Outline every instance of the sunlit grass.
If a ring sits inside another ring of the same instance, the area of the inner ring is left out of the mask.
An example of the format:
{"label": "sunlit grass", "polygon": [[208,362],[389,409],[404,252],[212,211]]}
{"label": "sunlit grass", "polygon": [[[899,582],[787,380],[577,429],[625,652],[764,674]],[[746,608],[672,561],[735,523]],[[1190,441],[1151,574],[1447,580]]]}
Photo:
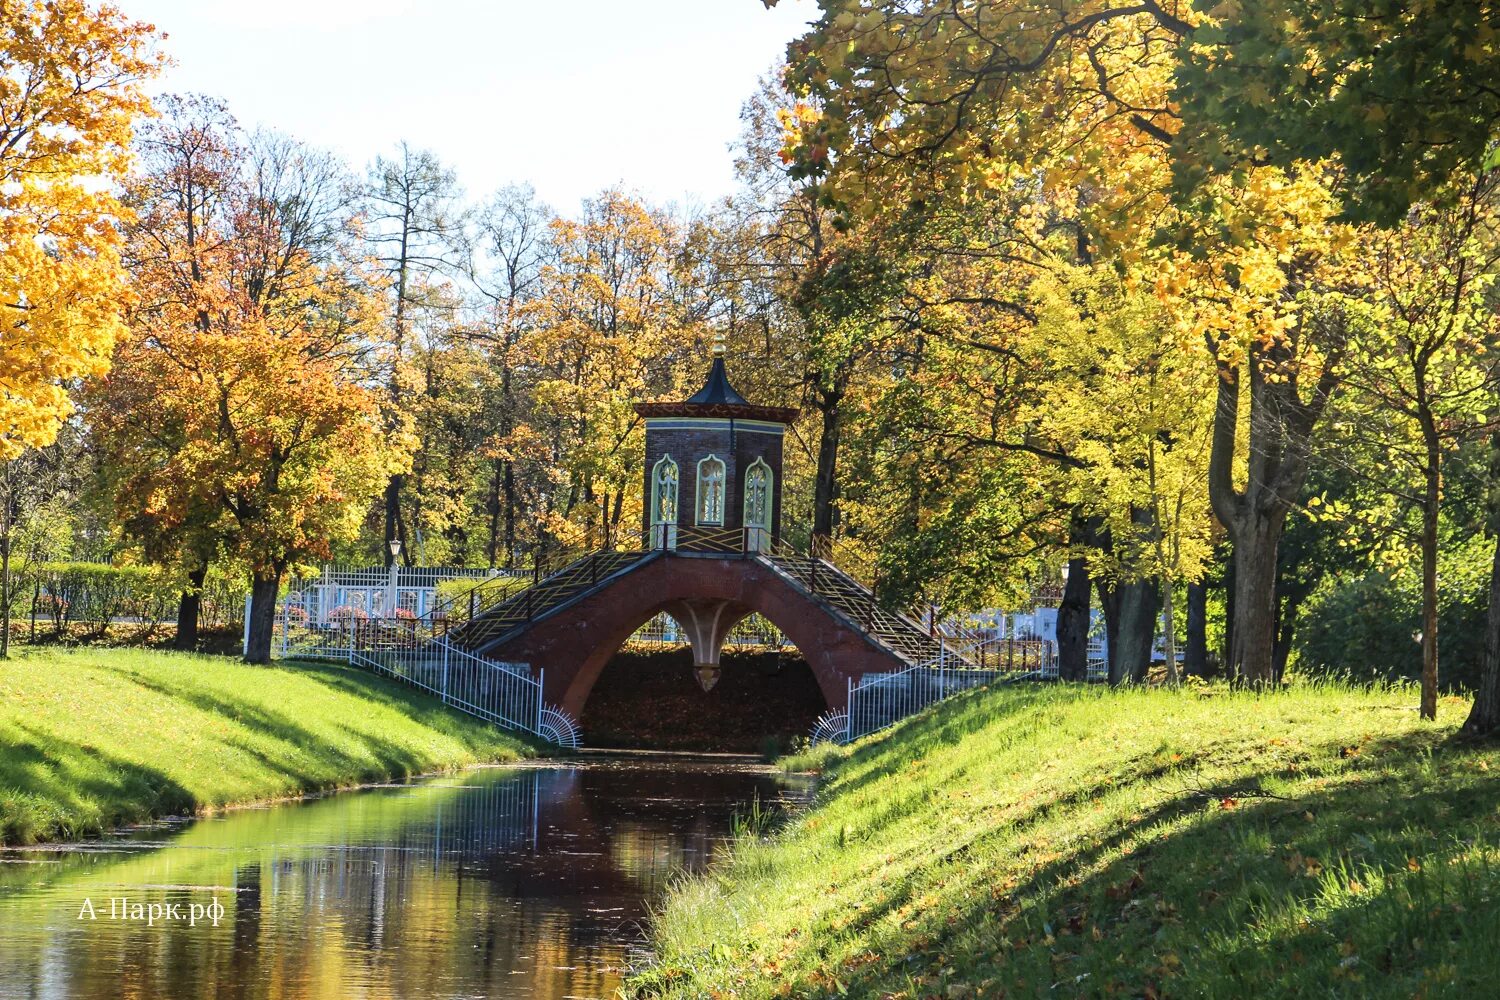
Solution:
{"label": "sunlit grass", "polygon": [[324,664],[247,665],[228,658],[130,650],[36,650],[0,663],[0,841],[11,843],[81,836],[127,822],[401,776],[477,762],[515,758],[528,753],[525,743],[391,682],[360,671]]}
{"label": "sunlit grass", "polygon": [[1468,706],[1449,699],[1439,726],[1419,722],[1413,690],[1362,690],[1326,685],[1261,695],[1216,688],[1115,692],[1069,686],[1017,687],[978,692],[849,749],[821,750],[789,763],[826,771],[818,803],[776,837],[742,839],[731,864],[677,888],[654,923],[660,963],[635,981],[641,996],[1183,996],[1480,996],[1500,980],[1500,749],[1457,746],[1449,741]]}

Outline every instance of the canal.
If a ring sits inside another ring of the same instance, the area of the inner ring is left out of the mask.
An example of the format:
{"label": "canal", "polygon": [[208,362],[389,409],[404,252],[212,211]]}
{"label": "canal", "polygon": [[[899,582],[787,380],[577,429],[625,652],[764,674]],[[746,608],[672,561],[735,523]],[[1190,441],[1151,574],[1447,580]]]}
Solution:
{"label": "canal", "polygon": [[556,1000],[612,996],[631,963],[645,961],[645,924],[651,907],[677,873],[700,871],[724,848],[738,816],[801,801],[809,784],[734,759],[624,755],[559,763],[487,768],[254,809],[77,844],[0,851],[0,998],[341,998],[484,997]]}

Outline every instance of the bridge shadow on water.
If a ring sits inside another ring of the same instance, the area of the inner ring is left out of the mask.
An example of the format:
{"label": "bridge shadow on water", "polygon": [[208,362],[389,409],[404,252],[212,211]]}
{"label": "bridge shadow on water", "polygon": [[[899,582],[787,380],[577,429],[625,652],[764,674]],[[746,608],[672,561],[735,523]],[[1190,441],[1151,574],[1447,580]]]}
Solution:
{"label": "bridge shadow on water", "polygon": [[581,723],[588,746],[604,748],[638,748],[747,753],[763,753],[788,746],[792,740],[807,736],[827,706],[809,665],[795,652],[724,650],[721,677],[711,690],[704,692],[695,679],[691,652],[685,647],[661,649],[627,649],[617,653],[605,668],[584,707]]}

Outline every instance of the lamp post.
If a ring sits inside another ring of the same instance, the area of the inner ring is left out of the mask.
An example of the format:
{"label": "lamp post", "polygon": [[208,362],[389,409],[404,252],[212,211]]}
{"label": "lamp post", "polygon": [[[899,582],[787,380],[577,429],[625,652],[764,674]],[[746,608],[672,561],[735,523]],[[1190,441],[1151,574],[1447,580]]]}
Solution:
{"label": "lamp post", "polygon": [[398,597],[397,586],[399,570],[399,558],[403,543],[398,539],[392,539],[389,543],[389,549],[391,557],[385,605],[385,617],[395,619]]}

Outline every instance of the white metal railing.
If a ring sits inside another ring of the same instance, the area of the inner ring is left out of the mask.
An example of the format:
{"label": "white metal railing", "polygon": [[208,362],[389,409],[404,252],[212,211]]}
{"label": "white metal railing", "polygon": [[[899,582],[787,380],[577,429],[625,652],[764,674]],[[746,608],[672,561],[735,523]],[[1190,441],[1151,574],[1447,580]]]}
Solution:
{"label": "white metal railing", "polygon": [[286,612],[297,605],[288,603],[279,619],[278,651],[281,658],[335,658],[371,670],[430,693],[452,707],[497,725],[527,733],[558,745],[576,749],[581,739],[577,723],[563,710],[545,705],[543,698],[544,671],[533,672],[528,664],[490,660],[450,644],[445,637],[434,636],[431,621],[408,616],[381,618],[346,615],[320,625]]}
{"label": "white metal railing", "polygon": [[[963,655],[946,647],[940,655],[927,662],[892,673],[872,674],[848,681],[846,708],[829,712],[820,718],[812,734],[812,742],[829,741],[845,743],[888,727],[952,695],[999,680],[1054,679],[1058,676],[1056,644],[1052,641],[1020,640],[990,638],[963,648]],[[1102,645],[1092,641],[1088,648],[1088,679],[1103,680],[1107,674]],[[985,643],[994,643],[998,649],[985,651]]]}
{"label": "white metal railing", "polygon": [[867,675],[856,684],[851,680],[848,687],[847,726],[842,742],[847,742],[888,727],[952,695],[1014,675],[1009,670],[949,669],[940,664],[914,666],[891,674]]}
{"label": "white metal railing", "polygon": [[480,569],[464,567],[399,567],[395,568],[325,565],[318,575],[293,580],[278,607],[278,623],[317,628],[349,621],[396,617],[422,618],[430,614],[439,603],[437,588],[440,583],[451,580],[468,580],[477,585],[492,579],[527,577],[527,571],[511,569]]}

